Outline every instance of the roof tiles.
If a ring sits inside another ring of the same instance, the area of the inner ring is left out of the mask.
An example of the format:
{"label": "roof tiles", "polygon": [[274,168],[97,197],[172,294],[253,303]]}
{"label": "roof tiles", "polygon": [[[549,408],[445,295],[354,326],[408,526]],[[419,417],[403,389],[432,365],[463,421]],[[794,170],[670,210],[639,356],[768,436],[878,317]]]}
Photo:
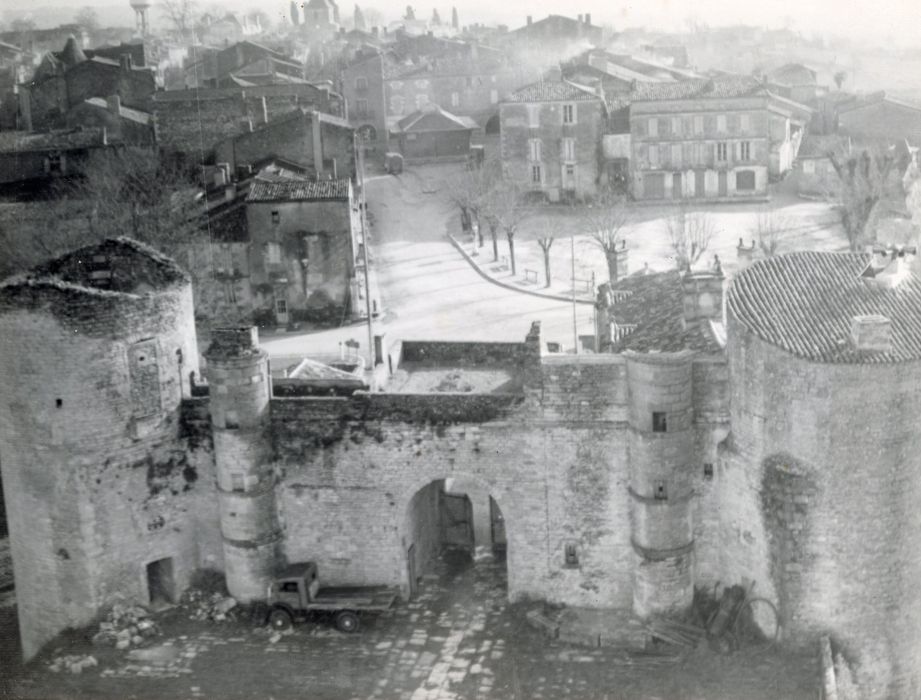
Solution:
{"label": "roof tiles", "polygon": [[[876,284],[860,276],[870,261],[870,254],[849,253],[796,252],[759,261],[735,277],[728,293],[727,306],[731,314],[761,339],[794,355],[808,360],[832,363],[885,363],[921,359],[921,280],[911,273],[895,287]],[[857,351],[849,341],[852,318],[860,315],[881,315],[891,320],[891,348],[884,352]]]}
{"label": "roof tiles", "polygon": [[511,102],[538,102],[561,101],[577,101],[600,100],[597,95],[585,89],[564,80],[544,80],[521,87],[509,95],[506,101]]}
{"label": "roof tiles", "polygon": [[348,200],[350,190],[350,181],[346,178],[341,179],[312,181],[288,180],[271,182],[256,180],[252,185],[247,198],[247,202],[295,201]]}

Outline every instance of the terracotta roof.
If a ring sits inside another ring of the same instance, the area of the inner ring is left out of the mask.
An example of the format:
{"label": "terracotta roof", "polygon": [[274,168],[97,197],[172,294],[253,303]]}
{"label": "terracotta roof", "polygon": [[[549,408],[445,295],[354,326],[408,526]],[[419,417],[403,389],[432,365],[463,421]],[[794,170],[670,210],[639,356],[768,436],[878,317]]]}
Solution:
{"label": "terracotta roof", "polygon": [[[759,261],[736,276],[729,290],[727,304],[730,313],[758,337],[798,357],[814,361],[844,363],[878,363],[921,359],[921,280],[911,274],[894,287],[873,284],[860,276],[870,261],[870,254],[851,253],[795,252]],[[867,353],[855,350],[849,341],[852,318],[861,315],[881,315],[891,320],[891,350],[884,352]]]}
{"label": "terracotta roof", "polygon": [[538,102],[561,101],[578,101],[601,100],[598,96],[592,92],[565,80],[543,80],[517,89],[506,98],[505,102]]}
{"label": "terracotta roof", "polygon": [[615,301],[609,311],[615,322],[621,325],[636,325],[635,329],[610,347],[611,352],[630,350],[641,352],[675,352],[687,349],[708,352],[717,352],[722,349],[708,322],[685,328],[684,317],[683,294],[680,273],[676,270],[649,274],[636,273],[620,280],[613,285],[612,295]]}
{"label": "terracotta roof", "polygon": [[335,180],[305,181],[291,180],[270,182],[257,180],[253,182],[247,198],[247,202],[292,201],[348,200],[350,181],[346,178]]}
{"label": "terracotta roof", "polygon": [[632,97],[634,102],[668,100],[695,99],[719,99],[744,97],[758,95],[766,95],[767,91],[761,82],[750,76],[722,76],[710,79],[697,79],[668,83],[638,83]]}

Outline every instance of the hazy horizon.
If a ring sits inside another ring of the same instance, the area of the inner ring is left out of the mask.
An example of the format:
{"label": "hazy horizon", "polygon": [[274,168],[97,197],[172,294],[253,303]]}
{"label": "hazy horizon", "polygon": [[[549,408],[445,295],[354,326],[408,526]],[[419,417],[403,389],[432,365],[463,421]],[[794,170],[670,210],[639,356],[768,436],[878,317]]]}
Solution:
{"label": "hazy horizon", "polygon": [[[690,17],[699,23],[714,26],[745,24],[775,28],[787,26],[806,35],[838,36],[907,45],[914,41],[921,18],[921,5],[915,0],[888,0],[881,3],[868,0],[852,0],[846,6],[838,0],[775,0],[771,3],[744,4],[731,0],[697,0],[690,9],[671,0],[647,0],[642,3],[629,2],[617,5],[599,0],[580,0],[576,4],[556,0],[533,3],[514,1],[499,4],[485,0],[470,0],[456,5],[462,24],[477,22],[490,24],[503,23],[513,28],[522,25],[529,14],[537,19],[548,14],[576,15],[590,12],[595,25],[612,25],[617,29],[641,27],[665,31],[684,30]],[[31,15],[41,27],[69,22],[80,7],[88,5],[97,9],[104,24],[121,25],[132,24],[133,16],[128,0],[79,0],[73,3],[63,3],[59,0],[32,0],[25,9],[20,0],[0,0],[0,16],[6,21]],[[218,4],[205,0],[198,3],[202,11],[218,8],[237,11],[259,9],[277,18],[288,16],[289,0],[226,0]],[[403,14],[406,3],[370,0],[359,3],[363,9],[372,8],[382,13],[386,20],[395,20]],[[412,3],[419,18],[429,17],[433,8],[438,8],[441,18],[450,18],[452,5],[447,3],[422,4]],[[355,4],[339,0],[343,15],[350,15]],[[151,18],[158,25],[163,19],[154,7]]]}

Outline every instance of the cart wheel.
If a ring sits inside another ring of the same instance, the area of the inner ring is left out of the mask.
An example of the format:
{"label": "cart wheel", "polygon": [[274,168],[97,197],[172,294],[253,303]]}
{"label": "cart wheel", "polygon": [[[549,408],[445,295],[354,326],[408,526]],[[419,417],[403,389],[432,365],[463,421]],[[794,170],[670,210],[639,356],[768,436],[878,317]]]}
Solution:
{"label": "cart wheel", "polygon": [[290,629],[293,625],[293,621],[291,616],[285,609],[277,608],[271,611],[268,620],[270,626],[274,629],[280,631],[284,631]]}
{"label": "cart wheel", "polygon": [[780,629],[780,618],[776,607],[771,601],[764,598],[754,598],[747,600],[739,617],[739,625],[745,625],[745,632],[746,642],[751,646],[758,649],[765,649],[770,647],[779,639]]}
{"label": "cart wheel", "polygon": [[360,621],[358,615],[351,611],[343,611],[338,613],[335,620],[336,628],[343,633],[352,633],[357,631],[360,626]]}

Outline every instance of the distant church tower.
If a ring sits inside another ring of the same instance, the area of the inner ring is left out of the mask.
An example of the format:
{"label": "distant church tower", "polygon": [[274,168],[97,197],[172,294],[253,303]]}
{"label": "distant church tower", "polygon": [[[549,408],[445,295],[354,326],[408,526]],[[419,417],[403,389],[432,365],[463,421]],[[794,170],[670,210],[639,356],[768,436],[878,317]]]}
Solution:
{"label": "distant church tower", "polygon": [[142,37],[146,37],[149,31],[148,16],[149,9],[153,3],[153,0],[130,0],[130,6],[134,9],[136,17],[136,27],[138,32]]}

